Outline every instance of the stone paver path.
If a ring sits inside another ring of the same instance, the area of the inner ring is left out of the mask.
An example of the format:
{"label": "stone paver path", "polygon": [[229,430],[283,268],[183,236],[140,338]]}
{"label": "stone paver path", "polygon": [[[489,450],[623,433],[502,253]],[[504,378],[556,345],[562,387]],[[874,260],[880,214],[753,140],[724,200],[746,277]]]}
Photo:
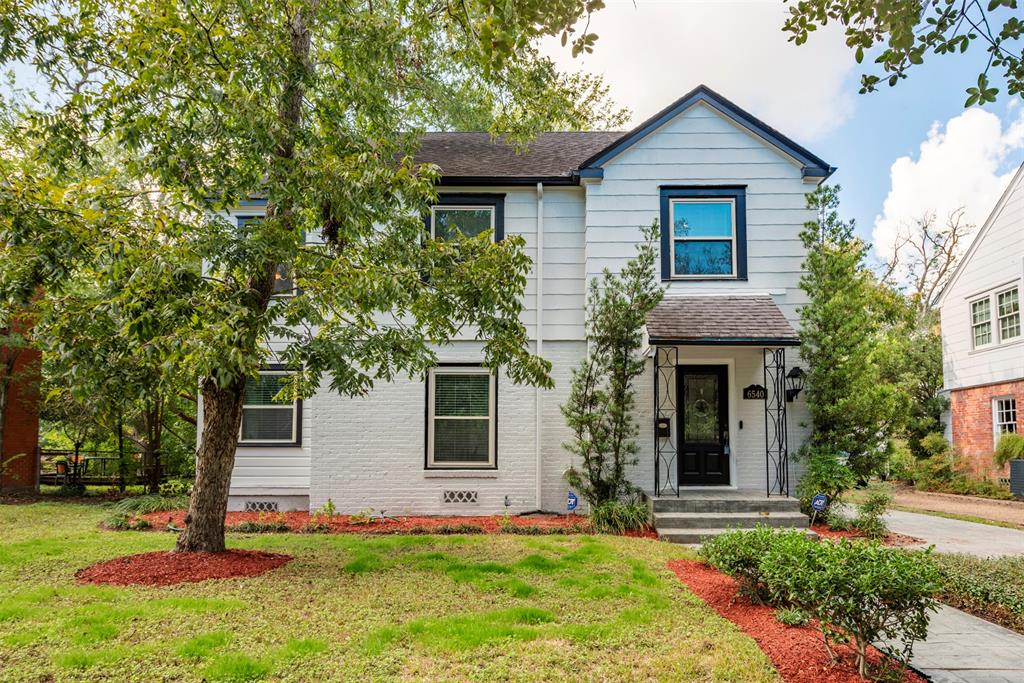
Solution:
{"label": "stone paver path", "polygon": [[[963,553],[986,557],[1009,555],[1024,555],[1024,531],[946,518],[930,515],[899,511],[890,511],[886,517],[886,523],[891,531],[925,540],[925,545],[935,545],[936,552],[945,553]],[[1024,651],[1020,655],[1024,659]]]}
{"label": "stone paver path", "polygon": [[936,683],[1024,683],[1024,636],[947,606],[943,606],[931,619],[927,641],[915,644],[911,663]]}

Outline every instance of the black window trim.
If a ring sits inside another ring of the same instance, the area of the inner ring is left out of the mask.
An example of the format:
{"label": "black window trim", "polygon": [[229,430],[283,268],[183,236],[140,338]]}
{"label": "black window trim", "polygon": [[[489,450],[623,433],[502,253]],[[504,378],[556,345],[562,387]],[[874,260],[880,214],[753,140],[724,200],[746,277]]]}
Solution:
{"label": "black window trim", "polygon": [[[245,442],[241,440],[242,421],[244,417],[244,409],[240,418],[238,448],[300,448],[302,444],[302,419],[303,401],[299,397],[295,402],[295,439],[291,441],[255,442]],[[295,372],[295,368],[284,364],[267,364],[261,368],[259,372]]]}
{"label": "black window trim", "polygon": [[498,437],[499,391],[499,377],[495,370],[486,368],[481,362],[443,362],[434,366],[430,371],[447,368],[478,368],[485,372],[489,371],[493,378],[494,393],[493,400],[494,409],[493,420],[493,441],[492,445],[494,453],[493,463],[483,466],[467,466],[463,464],[454,466],[430,465],[430,438],[431,434],[430,417],[431,413],[430,408],[431,397],[429,372],[424,378],[424,458],[423,463],[424,471],[472,472],[491,471],[497,471],[499,464]]}
{"label": "black window trim", "polygon": [[[671,185],[660,187],[661,265],[661,279],[665,282],[675,281],[686,282],[711,280],[720,281],[744,281],[748,280],[747,261],[746,217],[746,185],[682,186]],[[735,209],[735,254],[736,272],[729,275],[705,275],[678,277],[672,276],[672,266],[673,250],[672,246],[671,205],[673,199],[724,199],[732,199]]]}
{"label": "black window trim", "polygon": [[504,207],[505,193],[439,193],[437,202],[431,205],[424,217],[424,222],[428,236],[433,237],[432,215],[434,207],[453,206],[471,206],[494,207],[494,231],[493,236],[494,242],[499,242],[504,239],[505,234],[504,217]]}

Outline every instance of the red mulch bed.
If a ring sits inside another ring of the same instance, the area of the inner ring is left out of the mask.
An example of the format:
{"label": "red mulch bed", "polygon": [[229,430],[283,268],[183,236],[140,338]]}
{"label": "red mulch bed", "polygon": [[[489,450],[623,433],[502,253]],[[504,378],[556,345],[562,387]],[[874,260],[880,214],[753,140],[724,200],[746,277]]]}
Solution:
{"label": "red mulch bed", "polygon": [[[822,538],[833,540],[834,539],[862,539],[866,538],[862,533],[854,529],[842,531],[829,529],[826,525],[818,523],[812,526],[812,530]],[[923,545],[925,542],[921,539],[892,532],[888,532],[886,536],[883,540],[883,545],[890,546],[906,546]]]}
{"label": "red mulch bed", "polygon": [[[465,525],[477,527],[484,533],[501,533],[506,520],[516,527],[537,527],[541,529],[564,529],[568,531],[588,533],[590,529],[586,518],[582,516],[543,514],[504,517],[499,515],[487,516],[396,516],[392,518],[353,521],[350,515],[320,516],[302,512],[265,513],[227,512],[226,523],[229,527],[245,522],[277,523],[282,520],[291,532],[307,531],[310,524],[324,524],[328,527],[322,530],[333,533],[388,534],[444,532]],[[185,511],[147,513],[143,517],[156,529],[165,529],[169,523],[179,529],[184,527]],[[658,537],[652,529],[636,532],[630,532],[625,535],[652,538]]]}
{"label": "red mulch bed", "polygon": [[160,551],[121,557],[99,563],[78,571],[75,575],[80,583],[123,585],[167,586],[182,583],[200,582],[205,580],[257,576],[288,563],[293,558],[287,555],[248,550],[229,550],[219,553],[179,553]]}
{"label": "red mulch bed", "polygon": [[[819,630],[810,626],[796,627],[784,625],[775,620],[775,610],[771,607],[753,604],[738,596],[737,584],[733,579],[712,568],[697,561],[680,560],[668,562],[668,567],[698,596],[723,617],[733,622],[754,639],[772,662],[784,681],[788,683],[863,683],[854,666],[852,650],[844,646],[834,647],[841,661],[833,666]],[[908,683],[924,683],[925,679],[908,670],[904,680]],[[872,659],[877,663],[882,655],[872,648]]]}

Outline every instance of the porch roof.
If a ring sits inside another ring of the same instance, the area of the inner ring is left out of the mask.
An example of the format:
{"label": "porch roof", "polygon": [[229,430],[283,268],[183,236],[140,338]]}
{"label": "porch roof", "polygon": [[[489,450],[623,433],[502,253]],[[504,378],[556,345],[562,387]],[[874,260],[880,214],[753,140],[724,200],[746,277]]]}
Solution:
{"label": "porch roof", "polygon": [[770,296],[766,295],[726,296],[666,296],[647,317],[648,334],[651,345],[739,345],[762,346],[795,346],[800,344],[799,336]]}

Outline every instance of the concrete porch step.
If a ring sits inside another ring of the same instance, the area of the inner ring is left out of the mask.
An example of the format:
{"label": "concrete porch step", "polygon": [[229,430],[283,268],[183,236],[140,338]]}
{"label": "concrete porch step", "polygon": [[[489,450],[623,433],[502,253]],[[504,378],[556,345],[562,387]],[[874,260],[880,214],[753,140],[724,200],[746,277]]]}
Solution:
{"label": "concrete porch step", "polygon": [[779,510],[770,511],[740,512],[654,512],[654,527],[659,530],[692,529],[713,529],[752,528],[759,525],[781,528],[791,528],[806,527],[809,519],[799,511]]}
{"label": "concrete porch step", "polygon": [[796,498],[756,496],[743,497],[732,495],[705,495],[692,498],[690,494],[684,494],[684,497],[660,497],[652,499],[652,510],[654,514],[665,513],[753,513],[768,512],[772,513],[791,512],[799,512],[800,508],[799,502]]}

